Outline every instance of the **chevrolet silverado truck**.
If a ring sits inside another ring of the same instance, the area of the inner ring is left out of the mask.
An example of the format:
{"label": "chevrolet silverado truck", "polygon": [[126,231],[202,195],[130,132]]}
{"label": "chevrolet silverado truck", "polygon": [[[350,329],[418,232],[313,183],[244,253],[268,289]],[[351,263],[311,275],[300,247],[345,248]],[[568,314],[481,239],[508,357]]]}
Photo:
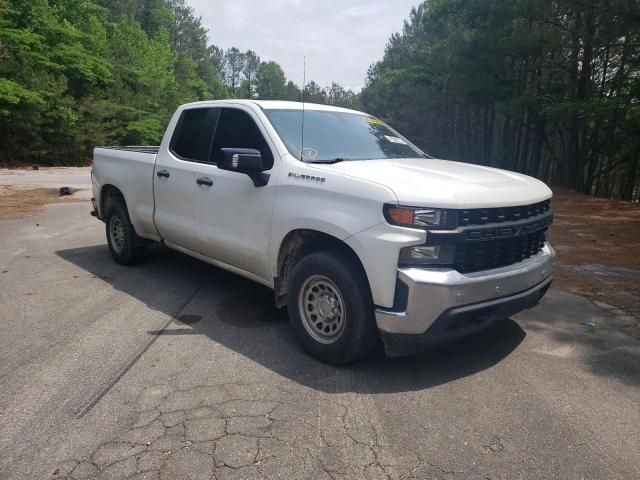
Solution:
{"label": "chevrolet silverado truck", "polygon": [[287,307],[291,326],[304,348],[315,357],[334,364],[345,364],[361,358],[382,338],[388,355],[401,355],[473,334],[493,323],[534,305],[545,295],[551,283],[554,252],[545,237],[552,220],[551,191],[543,182],[514,172],[432,158],[379,119],[365,113],[330,106],[274,101],[229,100],[191,103],[177,108],[159,147],[96,147],[92,166],[93,215],[106,223],[107,243],[114,261],[126,265],[139,261],[147,244],[159,243],[272,288],[277,307]]}

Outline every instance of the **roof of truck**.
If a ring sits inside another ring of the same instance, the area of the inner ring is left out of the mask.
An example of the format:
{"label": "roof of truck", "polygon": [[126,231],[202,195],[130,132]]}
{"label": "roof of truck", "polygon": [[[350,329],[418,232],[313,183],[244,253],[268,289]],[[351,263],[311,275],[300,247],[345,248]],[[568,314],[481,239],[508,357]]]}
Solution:
{"label": "roof of truck", "polygon": [[[214,105],[219,103],[249,105],[256,105],[265,110],[302,110],[303,106],[303,102],[298,102],[274,100],[253,100],[231,99],[224,100],[205,101],[189,103],[188,106],[203,105]],[[364,114],[364,112],[328,105],[318,104],[305,102],[304,105],[305,110],[330,111],[347,113]]]}

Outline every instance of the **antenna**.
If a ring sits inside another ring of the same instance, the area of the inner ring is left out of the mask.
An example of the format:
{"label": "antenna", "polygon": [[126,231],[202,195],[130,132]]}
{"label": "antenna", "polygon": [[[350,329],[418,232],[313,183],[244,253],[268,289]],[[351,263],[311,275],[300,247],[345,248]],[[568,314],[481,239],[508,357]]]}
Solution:
{"label": "antenna", "polygon": [[300,159],[304,162],[304,155],[303,157],[304,147],[304,134],[305,112],[305,105],[306,83],[306,56],[304,56],[303,65],[303,75],[302,98],[302,108],[301,143],[301,154]]}

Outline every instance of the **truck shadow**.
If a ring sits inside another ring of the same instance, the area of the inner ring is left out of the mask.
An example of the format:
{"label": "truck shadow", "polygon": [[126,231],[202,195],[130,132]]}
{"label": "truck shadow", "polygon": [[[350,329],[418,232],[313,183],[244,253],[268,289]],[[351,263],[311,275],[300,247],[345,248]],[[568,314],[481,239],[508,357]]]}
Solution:
{"label": "truck shadow", "polygon": [[[523,340],[526,334],[514,320],[502,321],[478,335],[454,344],[411,357],[387,358],[380,344],[367,358],[356,364],[340,368],[324,364],[308,356],[298,344],[289,326],[286,310],[277,310],[273,304],[273,294],[269,289],[177,252],[157,246],[149,248],[145,262],[135,267],[123,267],[113,262],[105,245],[99,245],[58,251],[57,255],[108,283],[111,287],[143,302],[150,308],[173,317],[174,321],[161,335],[203,335],[272,371],[300,384],[326,392],[382,393],[421,390],[456,380],[490,368],[510,354]],[[174,285],[178,291],[170,295],[166,290]],[[185,309],[179,308],[192,296]],[[150,329],[149,335],[161,333]]]}

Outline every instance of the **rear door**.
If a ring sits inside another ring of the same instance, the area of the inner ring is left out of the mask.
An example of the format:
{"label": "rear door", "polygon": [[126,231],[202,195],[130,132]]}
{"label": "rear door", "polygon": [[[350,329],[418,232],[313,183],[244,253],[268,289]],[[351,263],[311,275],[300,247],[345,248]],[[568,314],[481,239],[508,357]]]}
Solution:
{"label": "rear door", "polygon": [[212,138],[219,111],[213,108],[190,108],[183,111],[176,125],[168,150],[161,150],[157,158],[154,174],[155,220],[156,226],[162,237],[167,242],[194,251],[198,250],[195,224],[196,220],[195,209],[196,196],[199,192],[196,180],[196,166],[210,157]]}
{"label": "rear door", "polygon": [[[274,158],[278,159],[274,146],[256,114],[247,107],[222,107],[215,132],[210,162],[195,165],[196,180],[211,182],[211,184],[200,184],[195,198],[196,233],[199,243],[199,251],[209,257],[258,276],[268,281],[272,280],[270,275],[268,257],[269,237],[275,192]],[[266,186],[256,187],[251,179],[245,174],[218,169],[215,163],[222,148],[247,148],[259,150],[271,175]]]}

